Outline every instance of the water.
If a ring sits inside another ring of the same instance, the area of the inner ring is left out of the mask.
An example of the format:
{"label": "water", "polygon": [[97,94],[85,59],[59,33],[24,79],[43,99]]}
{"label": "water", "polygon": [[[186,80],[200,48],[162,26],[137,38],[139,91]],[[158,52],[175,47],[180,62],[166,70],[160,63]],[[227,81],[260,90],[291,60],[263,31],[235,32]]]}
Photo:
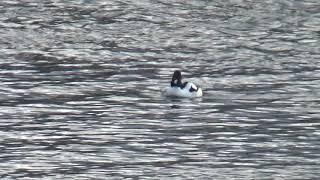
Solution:
{"label": "water", "polygon": [[[320,104],[320,51],[319,47],[320,19],[320,3],[316,0],[278,0],[257,1],[235,0],[193,0],[189,1],[169,0],[110,1],[90,0],[32,0],[20,1],[2,0],[0,4],[0,114],[1,154],[0,173],[2,179],[293,179],[316,179],[320,177]],[[161,96],[161,90],[167,86],[175,69],[182,69],[184,77],[201,85],[204,90],[204,97],[196,99],[172,99]]]}

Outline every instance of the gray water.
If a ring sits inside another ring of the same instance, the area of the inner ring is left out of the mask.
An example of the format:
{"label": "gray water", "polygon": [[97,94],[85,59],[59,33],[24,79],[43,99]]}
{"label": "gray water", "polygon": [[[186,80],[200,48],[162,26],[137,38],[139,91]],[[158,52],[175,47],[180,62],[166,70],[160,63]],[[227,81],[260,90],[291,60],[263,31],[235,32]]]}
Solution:
{"label": "gray water", "polygon": [[[263,0],[259,1],[237,0],[110,0],[106,1],[100,0],[1,0],[0,5],[0,173],[1,179],[220,179],[318,179],[320,175],[320,57],[319,41],[320,35],[320,2],[316,0]],[[165,98],[160,91],[169,85],[172,73],[177,69],[182,70],[184,79],[195,82],[203,88],[204,94],[203,98],[189,99]]]}

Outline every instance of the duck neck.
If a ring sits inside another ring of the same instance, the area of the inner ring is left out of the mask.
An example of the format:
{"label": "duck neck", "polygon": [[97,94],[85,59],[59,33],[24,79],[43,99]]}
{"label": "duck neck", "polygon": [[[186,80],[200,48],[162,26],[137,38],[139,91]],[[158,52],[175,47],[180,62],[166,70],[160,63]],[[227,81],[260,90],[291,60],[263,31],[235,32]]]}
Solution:
{"label": "duck neck", "polygon": [[182,84],[181,79],[172,79],[171,84],[172,87],[177,86],[179,87],[183,85]]}

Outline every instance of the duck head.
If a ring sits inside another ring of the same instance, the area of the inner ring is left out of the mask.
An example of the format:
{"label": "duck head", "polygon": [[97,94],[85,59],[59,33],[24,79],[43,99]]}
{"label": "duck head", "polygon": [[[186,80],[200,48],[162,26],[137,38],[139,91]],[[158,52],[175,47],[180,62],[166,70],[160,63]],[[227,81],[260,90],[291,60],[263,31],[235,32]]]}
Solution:
{"label": "duck head", "polygon": [[180,80],[182,80],[182,76],[180,71],[179,70],[175,70],[177,71],[174,71],[174,73],[172,77],[171,86],[181,86],[182,85],[182,81]]}

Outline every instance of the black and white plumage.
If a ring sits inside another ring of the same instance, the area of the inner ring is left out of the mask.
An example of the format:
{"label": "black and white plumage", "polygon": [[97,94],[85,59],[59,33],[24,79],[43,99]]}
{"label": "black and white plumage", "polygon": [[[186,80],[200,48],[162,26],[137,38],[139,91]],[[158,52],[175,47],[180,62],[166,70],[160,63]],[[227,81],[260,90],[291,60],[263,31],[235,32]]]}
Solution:
{"label": "black and white plumage", "polygon": [[180,71],[178,70],[176,70],[173,75],[172,78],[170,87],[167,87],[165,91],[165,94],[168,96],[187,97],[199,97],[203,95],[202,90],[201,88],[197,87],[194,83],[190,82],[186,82],[182,83],[182,76]]}

